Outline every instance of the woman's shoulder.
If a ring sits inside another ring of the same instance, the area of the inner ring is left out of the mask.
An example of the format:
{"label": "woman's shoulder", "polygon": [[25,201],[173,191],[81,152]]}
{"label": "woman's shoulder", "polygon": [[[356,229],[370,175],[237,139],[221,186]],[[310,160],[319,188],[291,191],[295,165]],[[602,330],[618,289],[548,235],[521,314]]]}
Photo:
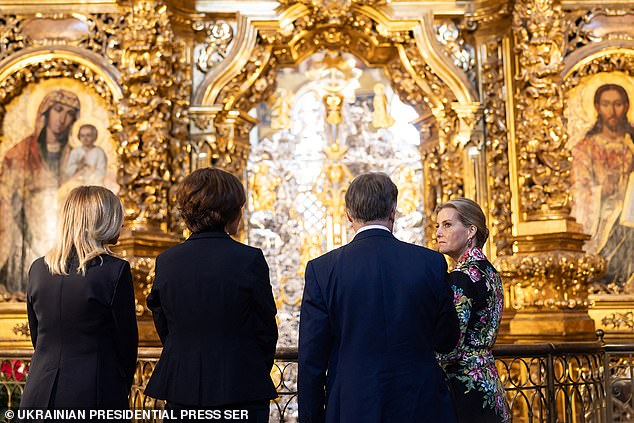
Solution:
{"label": "woman's shoulder", "polygon": [[44,257],[40,257],[33,261],[30,268],[29,273],[30,274],[35,274],[33,273],[43,272],[50,273],[48,269],[48,266],[45,261]]}
{"label": "woman's shoulder", "polygon": [[107,254],[101,254],[90,261],[87,267],[87,271],[91,268],[98,268],[102,269],[107,268],[114,270],[116,272],[120,272],[124,268],[129,266],[129,262],[126,260],[113,255]]}
{"label": "woman's shoulder", "polygon": [[471,261],[469,264],[465,263],[450,272],[450,280],[469,280],[473,283],[485,282],[486,280],[495,279],[499,277],[498,273],[489,261],[486,258],[482,260]]}

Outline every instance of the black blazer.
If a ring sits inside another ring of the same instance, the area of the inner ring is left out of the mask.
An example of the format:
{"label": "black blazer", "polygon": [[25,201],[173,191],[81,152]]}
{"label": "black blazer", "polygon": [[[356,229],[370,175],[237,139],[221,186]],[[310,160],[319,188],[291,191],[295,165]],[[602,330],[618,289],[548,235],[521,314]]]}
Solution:
{"label": "black blazer", "polygon": [[370,229],[357,234],[351,243],[324,255],[308,263],[300,320],[298,389],[300,422],[324,422],[402,423],[437,422],[450,423],[456,420],[447,384],[433,352],[449,352],[457,345],[459,334],[457,315],[452,300],[453,296],[447,280],[447,264],[442,254],[397,240],[390,232],[380,229]]}
{"label": "black blazer", "polygon": [[128,405],[128,394],[133,381],[136,365],[138,337],[135,313],[134,293],[129,262],[107,255],[101,255],[88,265],[85,276],[74,272],[77,266],[77,258],[71,260],[69,276],[52,275],[42,257],[38,259],[31,265],[27,289],[27,307],[29,324],[34,351],[25,388],[20,404],[20,408],[71,408],[80,409],[95,408],[126,409]]}
{"label": "black blazer", "polygon": [[239,243],[223,232],[204,232],[194,234],[186,241],[165,251],[157,257],[154,283],[146,304],[152,310],[156,328],[164,347],[159,361],[145,391],[147,395],[182,405],[201,406],[213,406],[277,398],[277,394],[270,376],[277,341],[276,308],[269,279],[269,270],[261,250]]}

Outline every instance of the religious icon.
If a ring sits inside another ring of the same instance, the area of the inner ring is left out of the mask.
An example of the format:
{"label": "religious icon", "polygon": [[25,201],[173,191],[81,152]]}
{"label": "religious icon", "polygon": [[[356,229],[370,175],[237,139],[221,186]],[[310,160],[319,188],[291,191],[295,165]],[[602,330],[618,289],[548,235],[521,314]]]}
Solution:
{"label": "religious icon", "polygon": [[592,237],[585,247],[588,251],[602,255],[607,260],[607,272],[600,282],[605,285],[611,284],[622,289],[634,288],[634,264],[631,259],[631,252],[634,247],[634,228],[628,224],[626,199],[633,195],[627,191],[632,189],[631,176],[634,171],[634,130],[629,117],[631,95],[634,94],[634,81],[622,80],[622,84],[613,83],[609,80],[596,78],[587,85],[593,89],[591,95],[594,120],[588,129],[572,147],[573,214],[577,220]]}
{"label": "religious icon", "polygon": [[115,156],[115,146],[105,142],[106,151],[96,144],[98,139],[103,141],[107,132],[108,112],[100,103],[100,99],[79,82],[62,78],[47,81],[27,87],[22,94],[7,105],[7,113],[3,122],[4,134],[0,147],[0,237],[0,290],[19,300],[24,295],[29,268],[34,259],[48,252],[56,235],[58,205],[72,188],[78,185],[105,185],[116,192],[119,188],[114,181],[116,170],[114,162],[109,169],[107,155]]}
{"label": "religious icon", "polygon": [[106,174],[107,158],[104,150],[100,147],[95,145],[98,135],[98,131],[96,127],[90,124],[83,124],[79,130],[78,135],[81,145],[73,149],[70,153],[64,172],[67,178],[76,178],[80,185],[102,185]]}

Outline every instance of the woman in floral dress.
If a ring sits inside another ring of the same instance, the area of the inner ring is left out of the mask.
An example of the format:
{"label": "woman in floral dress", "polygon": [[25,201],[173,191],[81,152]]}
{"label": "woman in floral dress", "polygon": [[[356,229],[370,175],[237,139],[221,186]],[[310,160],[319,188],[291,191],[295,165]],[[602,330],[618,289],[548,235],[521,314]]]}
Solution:
{"label": "woman in floral dress", "polygon": [[457,263],[449,278],[454,294],[454,303],[459,317],[461,334],[459,344],[453,352],[438,357],[448,377],[454,396],[458,422],[478,423],[511,422],[510,410],[505,398],[505,392],[497,371],[491,349],[495,342],[499,328],[503,309],[503,289],[500,276],[482,252],[482,248],[488,236],[484,214],[478,204],[466,198],[456,198],[439,206],[437,216],[437,239],[440,252],[449,256]]}

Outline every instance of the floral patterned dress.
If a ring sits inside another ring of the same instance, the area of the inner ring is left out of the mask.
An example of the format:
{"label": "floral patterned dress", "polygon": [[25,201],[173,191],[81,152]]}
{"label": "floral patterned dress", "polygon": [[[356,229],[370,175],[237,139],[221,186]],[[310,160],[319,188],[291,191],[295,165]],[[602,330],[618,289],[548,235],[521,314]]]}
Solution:
{"label": "floral patterned dress", "polygon": [[505,392],[497,371],[491,349],[496,339],[502,315],[503,305],[503,289],[500,276],[479,248],[475,247],[466,251],[460,259],[449,277],[454,293],[454,304],[457,310],[460,324],[460,340],[457,348],[451,353],[437,356],[446,373],[453,392],[457,412],[458,422],[481,423],[506,423],[511,421],[510,410],[505,398]]}

